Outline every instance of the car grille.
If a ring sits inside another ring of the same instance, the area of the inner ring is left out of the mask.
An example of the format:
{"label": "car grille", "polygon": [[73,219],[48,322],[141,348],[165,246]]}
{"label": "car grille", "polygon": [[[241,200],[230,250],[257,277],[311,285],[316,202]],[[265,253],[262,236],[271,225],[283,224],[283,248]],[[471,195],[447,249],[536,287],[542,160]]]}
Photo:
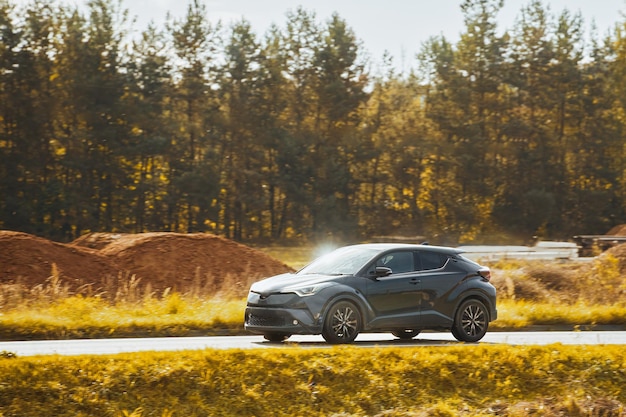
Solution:
{"label": "car grille", "polygon": [[249,313],[247,319],[247,324],[251,326],[261,326],[280,327],[286,325],[286,318],[283,314],[269,313],[260,313],[262,314],[254,313]]}

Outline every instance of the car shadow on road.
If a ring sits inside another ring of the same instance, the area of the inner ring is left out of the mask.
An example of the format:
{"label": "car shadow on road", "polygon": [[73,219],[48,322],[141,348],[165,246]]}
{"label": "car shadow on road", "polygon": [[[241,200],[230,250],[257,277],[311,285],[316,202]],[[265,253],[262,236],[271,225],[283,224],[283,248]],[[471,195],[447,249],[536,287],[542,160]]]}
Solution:
{"label": "car shadow on road", "polygon": [[266,347],[305,347],[309,348],[316,347],[350,346],[361,347],[407,347],[430,346],[447,346],[470,345],[477,345],[480,343],[471,343],[449,340],[439,340],[414,338],[410,340],[392,339],[355,341],[348,345],[333,345],[323,341],[293,341],[287,340],[283,342],[274,342],[266,341],[254,342],[255,345]]}

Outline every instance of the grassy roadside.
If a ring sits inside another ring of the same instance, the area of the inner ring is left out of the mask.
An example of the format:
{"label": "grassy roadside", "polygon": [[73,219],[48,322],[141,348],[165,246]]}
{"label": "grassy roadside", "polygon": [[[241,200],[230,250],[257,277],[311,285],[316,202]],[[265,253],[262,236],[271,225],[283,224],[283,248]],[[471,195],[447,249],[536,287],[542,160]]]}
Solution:
{"label": "grassy roadside", "polygon": [[172,293],[162,298],[147,298],[138,302],[122,302],[110,304],[96,297],[70,296],[49,304],[20,306],[0,314],[0,340],[70,339],[75,338],[146,337],[204,335],[242,334],[245,300],[222,298],[204,299]]}
{"label": "grassy roadside", "polygon": [[[220,293],[203,293],[197,288],[183,294],[166,292],[162,294],[155,294],[143,288],[131,277],[128,282],[120,281],[118,288],[108,293],[96,294],[71,294],[64,285],[62,277],[53,273],[46,284],[31,288],[0,284],[0,340],[30,340],[37,339],[207,335],[222,334],[242,334],[245,305],[245,293],[234,293],[228,289],[239,287],[235,283],[223,282]],[[492,271],[492,281],[498,290],[499,319],[491,324],[490,331],[520,329],[538,326],[553,328],[589,329],[604,326],[626,329],[626,281],[621,273],[618,258],[608,256],[599,258],[592,263],[572,264],[509,261],[490,264]],[[304,263],[307,252],[300,248],[273,248],[268,251],[292,267]]]}
{"label": "grassy roadside", "polygon": [[[171,294],[162,299],[151,298],[138,303],[124,303],[109,305],[99,298],[76,296],[63,299],[49,305],[11,310],[0,314],[0,340],[19,340],[126,337],[144,336],[149,337],[205,335],[231,335],[244,334],[243,317],[245,306],[245,299],[215,299],[205,300]],[[607,326],[626,329],[626,306],[620,304],[590,306],[582,304],[565,305],[505,300],[499,304],[499,319],[491,323],[490,331],[509,330],[521,330],[535,326],[578,329],[589,329]]]}
{"label": "grassy roadside", "polygon": [[287,347],[260,351],[214,350],[191,352],[125,354],[105,356],[0,358],[0,416],[134,416],[290,416],[299,415],[322,416],[531,416],[623,416],[626,412],[626,352],[619,346],[571,346],[555,345],[536,347],[459,345],[445,347],[390,348],[367,350],[349,346],[324,349],[291,349]]}
{"label": "grassy roadside", "polygon": [[[163,417],[194,416],[366,416],[389,417],[463,416],[626,417],[626,353],[622,346],[525,346],[461,345],[363,349],[353,346],[338,346],[319,349],[295,349],[289,344],[266,350],[215,350],[172,352],[146,352],[114,355],[17,357],[10,352],[0,352],[0,417],[59,416]],[[193,334],[235,334],[241,332],[245,299],[240,295],[225,292],[209,295],[196,292],[151,294],[129,284],[111,298],[105,295],[71,294],[64,290],[61,277],[53,277],[47,285],[31,289],[0,286],[0,339],[27,339],[145,336],[183,336]],[[592,265],[593,275],[582,266],[573,266],[502,263],[491,265],[499,292],[499,319],[492,323],[491,330],[520,329],[535,325],[581,328],[603,325],[626,326],[625,283],[611,258]]]}

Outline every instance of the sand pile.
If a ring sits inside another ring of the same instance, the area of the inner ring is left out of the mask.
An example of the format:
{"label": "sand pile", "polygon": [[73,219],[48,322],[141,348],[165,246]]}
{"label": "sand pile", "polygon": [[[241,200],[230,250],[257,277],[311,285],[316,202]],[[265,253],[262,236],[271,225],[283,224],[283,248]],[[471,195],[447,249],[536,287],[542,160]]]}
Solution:
{"label": "sand pile", "polygon": [[150,285],[153,290],[160,291],[169,288],[175,291],[185,292],[192,288],[222,288],[224,284],[246,287],[254,281],[269,276],[290,271],[288,266],[260,251],[215,235],[202,233],[186,234],[162,232],[135,234],[96,233],[85,235],[70,244],[58,243],[20,232],[0,231],[0,284],[15,283],[31,286],[45,283],[52,274],[53,263],[58,270],[64,284],[68,284],[72,290],[77,290],[80,286],[89,285],[95,290],[105,287],[114,278],[135,276],[144,285]]}

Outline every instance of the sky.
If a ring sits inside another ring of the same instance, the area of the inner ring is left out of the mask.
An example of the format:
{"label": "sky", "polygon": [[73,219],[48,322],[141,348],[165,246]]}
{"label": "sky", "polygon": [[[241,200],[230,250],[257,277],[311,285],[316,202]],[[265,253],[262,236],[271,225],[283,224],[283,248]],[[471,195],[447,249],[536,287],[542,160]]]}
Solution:
{"label": "sky", "polygon": [[[300,6],[316,14],[318,21],[325,23],[335,11],[345,20],[362,42],[374,61],[379,61],[386,50],[394,57],[395,65],[409,67],[415,62],[414,56],[420,49],[422,43],[432,36],[444,35],[450,42],[456,42],[464,28],[463,16],[460,7],[462,0],[201,0],[206,6],[211,21],[221,20],[225,24],[245,18],[259,37],[263,35],[272,23],[283,26],[286,21],[286,13]],[[548,6],[553,14],[557,15],[565,9],[582,14],[586,33],[590,33],[592,21],[596,24],[598,34],[603,35],[617,23],[625,23],[626,0],[543,0],[543,4]],[[175,18],[183,18],[191,0],[122,0],[122,5],[129,10],[130,16],[137,18],[135,29],[140,33],[151,20],[158,24],[163,23],[168,12]],[[506,0],[498,16],[500,30],[511,29],[522,7],[529,4],[530,0]],[[85,4],[88,0],[72,0],[65,3]],[[29,0],[13,0],[17,3],[25,3]]]}
{"label": "sky", "polygon": [[[253,0],[203,0],[211,20],[220,20],[225,24],[245,18],[257,35],[263,35],[273,22],[281,26],[286,22],[286,13],[300,6],[316,14],[318,21],[326,22],[335,11],[342,17],[353,30],[373,59],[379,61],[385,51],[390,52],[397,66],[411,65],[422,44],[432,36],[444,35],[449,41],[456,42],[464,28],[463,16],[460,6],[462,0]],[[592,22],[596,25],[598,34],[603,35],[616,24],[625,22],[626,0],[543,0],[543,4],[548,6],[553,14],[557,15],[565,9],[574,13],[579,12],[583,15],[585,32],[590,34]],[[137,17],[136,28],[144,28],[150,20],[161,23],[169,11],[174,17],[181,18],[185,15],[190,0],[122,0],[124,6],[129,9],[130,15]],[[506,0],[498,18],[499,29],[511,29],[523,6],[528,5],[531,0]]]}

